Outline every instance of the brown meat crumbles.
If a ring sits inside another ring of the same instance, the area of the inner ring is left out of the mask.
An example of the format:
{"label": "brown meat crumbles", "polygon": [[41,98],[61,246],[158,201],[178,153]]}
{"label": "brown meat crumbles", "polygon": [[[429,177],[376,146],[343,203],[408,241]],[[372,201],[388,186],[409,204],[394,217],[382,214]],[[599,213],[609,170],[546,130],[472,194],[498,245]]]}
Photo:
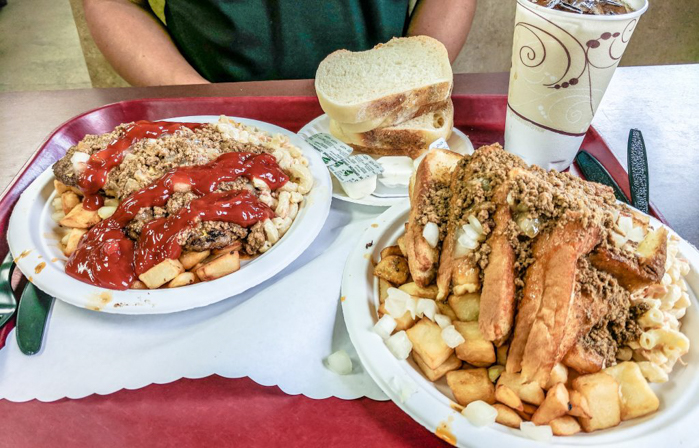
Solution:
{"label": "brown meat crumbles", "polygon": [[[634,249],[633,244],[621,249],[615,248],[610,236],[618,214],[625,207],[618,204],[611,188],[579,178],[568,173],[548,172],[536,166],[529,167],[519,158],[504,151],[498,144],[479,149],[459,162],[453,174],[451,187],[444,191],[444,186],[432,193],[435,197],[431,207],[423,215],[424,221],[444,222],[444,215],[449,216],[448,228],[457,228],[467,223],[471,214],[479,220],[486,238],[477,248],[466,255],[480,268],[481,282],[491,251],[487,238],[494,228],[493,215],[498,206],[495,202],[495,191],[502,186],[507,192],[507,201],[512,217],[505,233],[515,253],[515,297],[518,303],[522,296],[525,274],[533,262],[532,243],[541,235],[545,235],[556,226],[563,226],[572,218],[586,227],[593,226],[600,229],[600,245],[616,251]],[[588,313],[585,333],[581,338],[582,344],[603,356],[608,366],[615,363],[618,349],[639,338],[641,331],[636,322],[643,310],[643,305],[632,306],[629,292],[621,286],[613,276],[594,267],[584,256],[579,262],[577,291],[592,297],[600,307],[597,314]],[[628,257],[638,256],[629,252]]]}
{"label": "brown meat crumbles", "polygon": [[[233,152],[271,153],[274,149],[263,141],[259,144],[246,143],[227,136],[217,128],[217,124],[207,124],[194,130],[184,128],[174,133],[163,135],[158,138],[138,140],[129,148],[121,164],[110,170],[103,190],[105,194],[122,200],[132,193],[147,186],[174,168],[208,163],[224,153]],[[232,223],[209,221],[197,223],[193,228],[184,231],[177,237],[184,250],[198,251],[223,248],[241,240],[245,252],[251,255],[257,254],[266,240],[261,222],[248,229]],[[78,179],[72,159],[76,151],[90,155],[106,148],[113,141],[123,136],[126,128],[132,123],[118,125],[112,132],[99,135],[87,135],[75,145],[69,148],[65,156],[53,165],[53,170],[57,179],[68,186],[77,186]],[[192,192],[177,192],[172,195],[164,207],[143,208],[125,228],[126,235],[136,240],[149,221],[176,213],[198,196]],[[216,191],[248,190],[254,193],[259,193],[245,177],[231,182],[220,183]],[[271,197],[278,198],[278,192],[272,192]]]}
{"label": "brown meat crumbles", "polygon": [[606,306],[606,312],[600,321],[593,326],[589,333],[580,338],[583,347],[590,348],[604,358],[606,366],[615,365],[618,349],[639,338],[642,331],[636,322],[638,310],[631,312],[630,293],[620,285],[613,276],[594,267],[585,259],[580,259],[577,279],[580,292],[589,296],[601,299]]}

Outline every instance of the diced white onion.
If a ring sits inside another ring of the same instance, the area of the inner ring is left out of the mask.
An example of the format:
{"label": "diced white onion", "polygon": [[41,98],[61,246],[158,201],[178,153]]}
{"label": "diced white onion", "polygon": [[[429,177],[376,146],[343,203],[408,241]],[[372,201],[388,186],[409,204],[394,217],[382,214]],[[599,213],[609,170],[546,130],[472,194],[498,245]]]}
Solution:
{"label": "diced white onion", "polygon": [[533,440],[540,442],[551,442],[553,435],[551,427],[548,425],[537,426],[531,422],[520,422],[520,429],[525,436]]}
{"label": "diced white onion", "polygon": [[471,238],[465,233],[458,239],[458,244],[464,247],[469,250],[473,250],[477,248],[478,244],[477,240],[475,240]]}
{"label": "diced white onion", "polygon": [[462,414],[468,419],[471,424],[478,427],[482,427],[491,425],[495,423],[498,414],[496,409],[489,404],[481,400],[477,400],[470,403],[462,410]]}
{"label": "diced white onion", "polygon": [[62,211],[62,203],[61,196],[57,196],[53,199],[52,204],[52,205],[55,211]]}
{"label": "diced white onion", "polygon": [[468,215],[468,220],[472,228],[481,236],[484,232],[483,228],[479,220],[473,215]]}
{"label": "diced white onion", "polygon": [[270,189],[269,185],[263,180],[259,178],[255,177],[253,177],[252,182],[255,188],[265,191]]}
{"label": "diced white onion", "polygon": [[185,182],[177,182],[173,184],[173,189],[175,192],[184,193],[189,192],[193,186],[189,183]]}
{"label": "diced white onion", "polygon": [[626,243],[628,239],[624,236],[618,233],[612,231],[611,236],[615,246],[619,248],[623,247]]}
{"label": "diced white onion", "polygon": [[412,349],[412,344],[405,331],[401,330],[388,338],[385,343],[390,352],[399,360],[405,360],[409,355]]}
{"label": "diced white onion", "polygon": [[86,153],[77,151],[71,156],[71,162],[74,170],[78,172],[83,171],[85,163],[90,159],[90,155]]}
{"label": "diced white onion", "polygon": [[475,230],[473,228],[471,225],[464,225],[463,228],[464,232],[464,236],[467,236],[470,240],[477,241],[479,237],[479,233]]}
{"label": "diced white onion", "polygon": [[452,324],[442,329],[441,336],[444,341],[450,348],[454,348],[460,345],[465,342],[464,337],[458,332]]}
{"label": "diced white onion", "polygon": [[417,300],[417,304],[416,313],[418,317],[426,316],[428,318],[433,321],[437,312],[437,306],[435,300],[421,298]]}
{"label": "diced white onion", "polygon": [[99,208],[97,212],[99,217],[102,219],[105,219],[109,217],[115,212],[117,207],[115,206],[104,206]]}
{"label": "diced white onion", "polygon": [[104,202],[104,205],[107,206],[113,206],[117,207],[119,204],[120,203],[118,199],[116,198],[106,198]]}
{"label": "diced white onion", "polygon": [[615,209],[612,209],[612,213],[614,221],[615,222],[617,221],[620,214],[619,210]]}
{"label": "diced white onion", "polygon": [[633,229],[633,219],[629,216],[620,216],[617,221],[617,226],[624,236],[628,236],[629,232]]}
{"label": "diced white onion", "polygon": [[644,239],[645,233],[643,228],[641,227],[633,227],[626,235],[628,239],[634,242],[639,243]]}
{"label": "diced white onion", "polygon": [[439,241],[439,228],[436,224],[432,222],[428,222],[425,226],[423,230],[423,236],[427,242],[432,248],[436,248]]}
{"label": "diced white onion", "polygon": [[470,250],[460,244],[458,240],[457,241],[457,245],[456,243],[453,255],[454,258],[459,258],[463,257],[467,255],[469,251]]}
{"label": "diced white onion", "polygon": [[412,380],[407,377],[403,377],[393,376],[389,381],[389,385],[394,392],[399,396],[400,403],[405,403],[411,396],[417,392],[417,386]]}
{"label": "diced white onion", "polygon": [[352,362],[348,354],[343,350],[339,350],[331,354],[327,359],[328,367],[334,372],[340,375],[346,375],[352,373]]}
{"label": "diced white onion", "polygon": [[409,299],[405,302],[406,306],[406,310],[410,313],[412,319],[415,319],[417,315],[417,299],[409,295]]}
{"label": "diced white onion", "polygon": [[387,293],[387,297],[385,303],[385,308],[389,315],[395,319],[398,319],[402,317],[408,309],[407,301],[411,300],[411,296],[403,291],[396,288],[388,288]]}
{"label": "diced white onion", "polygon": [[373,331],[380,336],[384,340],[388,339],[395,328],[396,328],[397,324],[396,320],[391,316],[385,313],[373,327]]}
{"label": "diced white onion", "polygon": [[451,318],[443,314],[435,314],[433,321],[436,323],[443,329],[451,325],[452,323]]}

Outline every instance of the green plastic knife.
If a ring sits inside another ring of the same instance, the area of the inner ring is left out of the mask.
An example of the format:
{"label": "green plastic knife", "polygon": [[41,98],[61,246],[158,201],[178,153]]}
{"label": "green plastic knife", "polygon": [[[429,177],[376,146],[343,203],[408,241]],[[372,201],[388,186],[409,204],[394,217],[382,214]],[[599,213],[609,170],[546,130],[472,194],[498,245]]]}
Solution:
{"label": "green plastic knife", "polygon": [[54,298],[35,287],[31,282],[28,282],[25,287],[22,293],[17,314],[16,327],[16,335],[18,346],[21,352],[27,355],[34,355],[40,351],[42,344],[44,332],[50,311]]}
{"label": "green plastic knife", "polygon": [[630,205],[630,202],[619,186],[606,169],[593,155],[584,150],[580,150],[575,159],[576,162],[580,170],[588,181],[592,181],[606,185],[612,188],[617,199],[620,201]]}
{"label": "green plastic knife", "polygon": [[13,260],[12,256],[9,252],[0,266],[0,327],[4,326],[14,314],[17,308],[17,303],[11,286],[12,276],[16,266]]}

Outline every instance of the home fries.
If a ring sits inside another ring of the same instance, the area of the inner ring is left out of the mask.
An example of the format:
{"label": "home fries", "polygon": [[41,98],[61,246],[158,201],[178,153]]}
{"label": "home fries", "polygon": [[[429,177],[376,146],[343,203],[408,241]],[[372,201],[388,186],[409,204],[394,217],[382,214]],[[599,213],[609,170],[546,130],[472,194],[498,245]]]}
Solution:
{"label": "home fries", "polygon": [[283,135],[271,135],[222,116],[217,122],[209,124],[141,121],[119,125],[111,132],[100,135],[88,135],[68,150],[66,155],[54,165],[56,197],[53,201],[53,219],[60,224],[62,234],[61,249],[67,257],[66,273],[84,282],[110,289],[177,287],[218,278],[239,270],[241,258],[249,258],[268,251],[289,229],[313,186],[314,181],[303,153]]}

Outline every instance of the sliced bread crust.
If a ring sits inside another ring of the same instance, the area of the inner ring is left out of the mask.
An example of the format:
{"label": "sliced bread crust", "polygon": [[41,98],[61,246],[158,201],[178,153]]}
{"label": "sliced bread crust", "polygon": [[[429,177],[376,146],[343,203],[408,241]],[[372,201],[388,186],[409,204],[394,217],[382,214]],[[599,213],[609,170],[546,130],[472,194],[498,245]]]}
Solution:
{"label": "sliced bread crust", "polygon": [[391,112],[388,116],[357,123],[346,123],[336,122],[342,128],[345,133],[362,133],[371,131],[375,129],[393,126],[404,122],[425,114],[444,108],[447,101],[452,101],[450,99],[440,102],[427,104],[415,107],[400,107]]}
{"label": "sliced bread crust", "polygon": [[316,73],[315,86],[317,95],[322,108],[332,118],[343,123],[358,123],[387,117],[400,108],[413,108],[428,104],[446,100],[451,92],[453,81],[453,74],[446,49],[442,43],[428,36],[416,36],[403,38],[394,38],[386,44],[379,44],[374,49],[361,52],[341,50],[332,53],[322,61]]}
{"label": "sliced bread crust", "polygon": [[411,206],[405,239],[407,256],[410,272],[415,282],[422,287],[429,285],[435,277],[439,260],[441,242],[435,247],[431,247],[423,235],[425,225],[429,222],[434,222],[440,229],[440,234],[444,233],[448,215],[449,189],[451,181],[451,174],[461,159],[461,155],[450,151],[439,149],[434,149],[425,156],[411,180],[410,191],[410,198]]}
{"label": "sliced bread crust", "polygon": [[353,133],[345,131],[342,124],[331,120],[330,125],[330,133],[340,140],[350,145],[356,150],[360,152],[377,155],[406,155],[412,158],[417,158],[425,152],[431,143],[440,138],[448,139],[451,135],[453,126],[453,104],[449,99],[440,110],[433,111],[394,126],[380,128],[364,133]]}

